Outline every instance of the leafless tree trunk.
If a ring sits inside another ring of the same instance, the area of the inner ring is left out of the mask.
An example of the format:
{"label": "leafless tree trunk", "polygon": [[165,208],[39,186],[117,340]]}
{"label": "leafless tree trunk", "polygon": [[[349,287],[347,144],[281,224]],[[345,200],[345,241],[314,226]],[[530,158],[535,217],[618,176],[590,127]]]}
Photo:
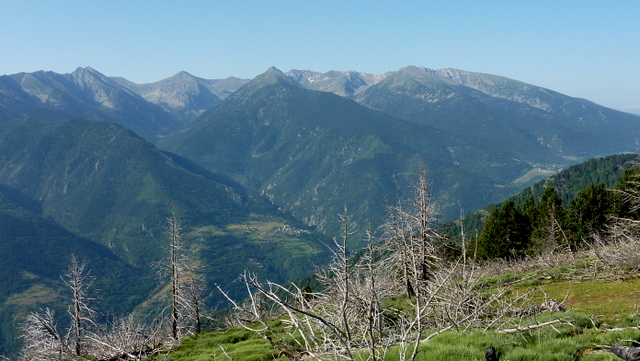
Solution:
{"label": "leafless tree trunk", "polygon": [[377,361],[377,356],[378,340],[381,336],[381,314],[380,296],[377,283],[376,281],[378,277],[374,261],[373,233],[370,229],[367,233],[368,245],[364,256],[363,263],[366,268],[366,279],[365,277],[366,288],[369,292],[363,293],[362,297],[366,306],[367,331],[369,342],[370,357],[372,361]]}
{"label": "leafless tree trunk", "polygon": [[388,207],[388,218],[383,227],[385,231],[384,239],[389,247],[389,251],[394,253],[401,268],[400,270],[404,287],[404,292],[410,297],[415,297],[415,291],[411,275],[411,269],[412,261],[409,256],[411,251],[410,242],[411,233],[409,229],[409,223],[406,210],[404,210],[402,201],[400,201],[397,206],[392,207]]}
{"label": "leafless tree trunk", "polygon": [[94,318],[97,313],[87,303],[94,300],[88,296],[88,291],[92,284],[93,278],[89,275],[86,262],[79,262],[76,256],[72,254],[69,268],[67,272],[63,277],[64,284],[69,287],[73,294],[72,301],[69,313],[71,317],[71,329],[73,340],[74,353],[77,357],[85,353],[84,338],[88,326],[95,326]]}
{"label": "leafless tree trunk", "polygon": [[181,233],[182,231],[176,215],[172,214],[167,220],[168,224],[168,233],[170,241],[170,260],[169,264],[171,287],[171,331],[173,339],[176,340],[179,338],[178,326],[180,314],[179,308],[180,304],[180,298],[179,289],[183,270],[180,258],[182,250]]}
{"label": "leafless tree trunk", "polygon": [[[205,287],[204,281],[198,272],[197,268],[187,255],[184,247],[182,229],[179,221],[176,215],[172,214],[167,220],[168,227],[167,230],[170,242],[169,247],[169,261],[165,266],[170,276],[171,292],[171,310],[170,325],[172,337],[175,340],[179,339],[185,332],[189,333],[193,332],[197,333],[201,332],[202,324],[201,320],[203,307],[203,299],[202,294]],[[192,321],[191,326],[188,321]]]}
{"label": "leafless tree trunk", "polygon": [[347,352],[351,358],[350,346],[352,338],[349,323],[348,311],[350,292],[349,264],[348,251],[347,249],[349,236],[351,235],[350,226],[350,218],[346,206],[344,206],[342,215],[340,217],[340,222],[342,222],[343,227],[342,244],[338,246],[337,255],[337,260],[342,268],[341,273],[335,274],[335,277],[340,277],[342,284],[342,302],[341,306],[342,324],[342,328],[346,336],[347,346]]}
{"label": "leafless tree trunk", "polygon": [[183,307],[184,319],[190,319],[193,325],[193,332],[197,334],[202,332],[202,322],[204,306],[204,299],[203,294],[205,287],[205,281],[198,271],[197,267],[191,265],[184,277],[183,282],[180,289],[187,307]]}
{"label": "leafless tree trunk", "polygon": [[435,231],[433,227],[436,219],[437,211],[434,203],[431,198],[430,191],[430,186],[426,176],[426,172],[422,169],[419,173],[419,180],[415,192],[416,192],[412,216],[413,226],[416,230],[420,249],[420,278],[423,282],[429,279],[433,261],[435,257],[434,244],[440,237]]}

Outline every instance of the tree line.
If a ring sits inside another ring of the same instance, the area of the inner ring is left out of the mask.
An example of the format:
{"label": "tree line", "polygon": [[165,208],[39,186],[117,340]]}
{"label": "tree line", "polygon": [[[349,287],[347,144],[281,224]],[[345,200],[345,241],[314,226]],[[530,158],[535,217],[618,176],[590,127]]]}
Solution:
{"label": "tree line", "polygon": [[573,252],[587,245],[594,240],[594,236],[608,230],[620,219],[640,219],[640,215],[630,201],[632,194],[637,188],[637,179],[639,172],[635,167],[625,171],[620,181],[612,189],[607,189],[603,183],[591,183],[565,204],[554,187],[548,183],[545,187],[544,192],[540,197],[530,195],[520,202],[510,199],[495,207],[488,216],[480,234],[471,238],[469,251],[474,252],[477,257],[485,259],[502,258],[517,258],[541,252],[563,249],[568,252]]}

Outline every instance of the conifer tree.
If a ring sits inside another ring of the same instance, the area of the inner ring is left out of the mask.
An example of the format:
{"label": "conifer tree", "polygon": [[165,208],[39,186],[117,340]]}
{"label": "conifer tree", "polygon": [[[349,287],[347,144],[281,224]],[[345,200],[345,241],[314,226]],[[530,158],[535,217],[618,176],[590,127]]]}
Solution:
{"label": "conifer tree", "polygon": [[579,192],[575,198],[571,200],[569,211],[569,223],[572,243],[576,248],[586,239],[596,232],[603,230],[608,223],[608,216],[611,212],[612,208],[611,197],[608,191],[602,183],[596,185],[592,183],[586,188]]}
{"label": "conifer tree", "polygon": [[539,203],[535,204],[535,211],[529,217],[531,221],[532,233],[531,237],[533,241],[537,243],[539,247],[543,248],[550,247],[554,248],[559,245],[568,246],[564,231],[566,227],[566,219],[567,213],[562,204],[562,201],[553,186],[547,185]]}
{"label": "conifer tree", "polygon": [[531,233],[530,220],[518,206],[511,199],[492,211],[479,239],[477,240],[478,244],[478,256],[485,258],[498,258],[519,257],[523,256],[530,247],[531,243]]}

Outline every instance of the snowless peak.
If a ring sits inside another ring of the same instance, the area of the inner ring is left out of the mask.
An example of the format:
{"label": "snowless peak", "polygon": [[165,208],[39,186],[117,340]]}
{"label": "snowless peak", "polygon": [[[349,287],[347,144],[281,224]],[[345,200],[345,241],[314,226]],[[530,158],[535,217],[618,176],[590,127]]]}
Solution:
{"label": "snowless peak", "polygon": [[189,73],[185,71],[181,71],[177,73],[169,78],[167,79],[180,80],[182,81],[187,80],[191,80],[196,78],[196,77]]}
{"label": "snowless peak", "polygon": [[181,71],[177,73],[173,76],[176,77],[193,77],[193,75],[185,71]]}
{"label": "snowless peak", "polygon": [[401,72],[410,73],[435,73],[435,70],[429,68],[410,65],[411,66],[407,66],[400,69]]}
{"label": "snowless peak", "polygon": [[99,79],[105,81],[103,80],[107,78],[103,74],[94,69],[90,67],[79,67],[70,75],[79,80],[87,81]]}
{"label": "snowless peak", "polygon": [[81,74],[85,74],[85,73],[101,75],[101,73],[100,73],[91,67],[87,66],[88,67],[79,67],[72,73]]}
{"label": "snowless peak", "polygon": [[274,66],[272,66],[267,69],[266,73],[273,74],[283,74],[282,71],[281,71]]}

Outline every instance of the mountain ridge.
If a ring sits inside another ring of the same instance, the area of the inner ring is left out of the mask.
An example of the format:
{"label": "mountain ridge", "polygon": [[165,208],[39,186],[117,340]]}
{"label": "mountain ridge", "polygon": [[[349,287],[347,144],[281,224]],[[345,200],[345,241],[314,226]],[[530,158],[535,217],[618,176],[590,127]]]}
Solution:
{"label": "mountain ridge", "polygon": [[143,84],[136,84],[123,78],[111,78],[117,83],[130,90],[150,102],[159,106],[177,118],[184,124],[191,122],[205,111],[213,107],[248,81],[234,77],[229,77],[225,79],[206,79],[194,76],[186,71],[181,71],[170,77],[153,83]]}
{"label": "mountain ridge", "polygon": [[[163,140],[161,146],[184,156],[213,171],[230,175],[243,184],[268,196],[274,202],[323,231],[336,228],[335,216],[345,203],[355,212],[360,212],[359,225],[364,226],[366,217],[362,218],[366,209],[377,208],[374,225],[384,212],[384,206],[398,197],[394,177],[399,175],[404,188],[412,177],[417,177],[419,165],[423,164],[437,188],[436,193],[443,196],[441,185],[449,183],[452,187],[471,188],[469,173],[487,160],[490,154],[471,152],[449,135],[426,126],[394,117],[362,106],[352,100],[329,93],[306,89],[298,85],[277,69],[269,69],[206,113],[186,130]],[[487,194],[502,194],[507,188],[494,187],[498,177],[491,171],[486,175],[475,174],[475,188],[485,190]],[[508,165],[500,171],[513,172],[514,176],[524,170],[523,165],[499,156],[491,156]],[[457,207],[457,201],[449,199],[448,207]],[[322,216],[314,214],[315,210],[321,210]],[[326,199],[334,200],[324,205]],[[346,194],[350,191],[359,195]]]}
{"label": "mountain ridge", "polygon": [[177,129],[179,123],[175,118],[156,105],[150,103],[131,91],[122,87],[107,77],[91,68],[78,67],[72,74],[60,74],[49,72],[22,73],[0,77],[0,104],[4,104],[5,112],[0,112],[1,120],[7,120],[17,118],[36,118],[56,122],[71,118],[78,117],[99,121],[109,121],[120,124],[148,139]]}

